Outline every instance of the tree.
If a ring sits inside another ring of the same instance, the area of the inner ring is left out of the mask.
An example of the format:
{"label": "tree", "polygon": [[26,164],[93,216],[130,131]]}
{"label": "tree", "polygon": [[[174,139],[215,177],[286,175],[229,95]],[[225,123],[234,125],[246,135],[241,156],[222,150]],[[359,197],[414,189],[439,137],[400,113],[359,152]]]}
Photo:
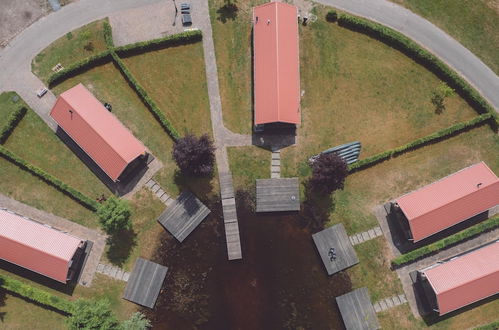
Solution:
{"label": "tree", "polygon": [[207,176],[213,172],[215,157],[214,153],[215,149],[210,138],[205,134],[198,138],[188,133],[184,138],[179,139],[175,142],[172,155],[177,164],[177,165],[184,174],[195,176]]}
{"label": "tree", "polygon": [[334,190],[343,189],[345,179],[348,173],[346,162],[340,157],[334,153],[329,153],[327,154],[320,154],[311,165],[312,169],[312,175],[309,181],[310,188],[315,192],[330,195]]}
{"label": "tree", "polygon": [[123,330],[145,330],[149,329],[151,325],[149,320],[145,317],[145,315],[139,312],[136,312],[127,320],[122,323],[121,328]]}
{"label": "tree", "polygon": [[107,234],[114,234],[122,230],[127,230],[131,229],[131,224],[130,217],[131,213],[129,203],[125,200],[121,200],[114,196],[111,196],[101,205],[97,211],[97,212],[101,225]]}
{"label": "tree", "polygon": [[70,330],[82,330],[80,329],[88,330],[93,329],[106,330],[117,329],[119,325],[117,318],[113,314],[110,308],[110,306],[107,300],[100,300],[96,301],[79,299],[74,302],[73,314],[66,320]]}
{"label": "tree", "polygon": [[455,91],[445,83],[443,82],[438,86],[437,86],[436,90],[432,92],[431,102],[435,107],[435,111],[437,114],[441,114],[445,109],[445,104],[444,102],[446,97],[454,96],[455,92]]}

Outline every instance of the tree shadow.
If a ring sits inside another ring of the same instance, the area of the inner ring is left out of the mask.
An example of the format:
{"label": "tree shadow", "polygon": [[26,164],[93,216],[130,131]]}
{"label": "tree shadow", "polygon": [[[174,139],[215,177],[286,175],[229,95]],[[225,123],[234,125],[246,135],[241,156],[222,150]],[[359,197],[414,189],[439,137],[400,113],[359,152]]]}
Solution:
{"label": "tree shadow", "polygon": [[213,172],[208,176],[197,177],[193,176],[184,175],[180,170],[176,169],[174,176],[174,183],[178,186],[180,191],[189,190],[201,200],[206,201],[213,193],[213,186],[211,182],[214,176]]}
{"label": "tree shadow", "polygon": [[308,181],[305,185],[305,196],[301,213],[302,225],[310,228],[312,232],[319,231],[324,229],[324,225],[328,222],[331,211],[334,211],[335,203],[334,195],[321,194],[314,191]]}
{"label": "tree shadow", "polygon": [[107,239],[107,243],[109,246],[107,253],[107,257],[111,263],[117,266],[121,267],[130,255],[131,251],[137,244],[137,233],[132,229],[128,230],[122,230],[111,236]]}
{"label": "tree shadow", "polygon": [[220,7],[217,11],[218,16],[217,19],[218,20],[225,24],[228,20],[232,20],[233,21],[237,18],[238,10],[239,10],[236,4],[234,3],[230,3],[230,2],[223,5],[225,6]]}

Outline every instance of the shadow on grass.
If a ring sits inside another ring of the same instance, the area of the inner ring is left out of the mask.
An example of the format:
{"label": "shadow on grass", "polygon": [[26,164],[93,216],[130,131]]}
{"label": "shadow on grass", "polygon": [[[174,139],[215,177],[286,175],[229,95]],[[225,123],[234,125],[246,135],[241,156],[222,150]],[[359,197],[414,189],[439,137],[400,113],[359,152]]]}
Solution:
{"label": "shadow on grass", "polygon": [[130,230],[123,230],[113,235],[108,238],[107,243],[109,245],[109,249],[107,252],[107,257],[110,262],[115,265],[121,267],[129,257],[132,250],[137,244],[137,233],[132,229]]}
{"label": "shadow on grass", "polygon": [[202,202],[208,202],[209,196],[213,195],[213,187],[211,181],[214,175],[213,172],[209,176],[199,177],[189,176],[182,174],[180,170],[176,169],[174,176],[174,183],[178,186],[180,191],[188,190],[198,197]]}
{"label": "shadow on grass", "polygon": [[237,17],[238,11],[239,10],[236,4],[232,3],[226,3],[224,6],[220,7],[217,11],[218,16],[217,19],[223,23],[225,23],[229,20],[230,20],[234,21]]}

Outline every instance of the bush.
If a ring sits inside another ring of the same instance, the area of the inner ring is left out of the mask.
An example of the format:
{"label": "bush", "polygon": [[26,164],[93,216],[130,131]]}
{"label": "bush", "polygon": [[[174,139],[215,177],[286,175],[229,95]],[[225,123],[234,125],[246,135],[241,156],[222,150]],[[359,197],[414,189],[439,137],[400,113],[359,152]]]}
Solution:
{"label": "bush", "polygon": [[103,24],[103,30],[105,42],[108,48],[114,48],[114,43],[112,33],[112,29],[108,21],[106,19]]}
{"label": "bush", "polygon": [[150,98],[145,90],[138,82],[124,64],[122,60],[118,57],[116,53],[112,52],[112,57],[123,75],[142,100],[147,106],[154,116],[158,121],[165,131],[176,141],[179,137],[178,133],[170,122],[152,99]]}
{"label": "bush", "polygon": [[202,32],[199,30],[194,30],[190,31],[187,31],[177,34],[172,35],[157,39],[149,40],[150,41],[139,42],[115,48],[115,52],[120,56],[130,56],[140,54],[148,51],[161,49],[166,47],[170,47],[180,45],[197,42],[202,39]]}
{"label": "bush", "polygon": [[69,78],[77,75],[89,69],[99,65],[107,63],[111,60],[111,55],[109,49],[75,63],[64,69],[60,71],[55,73],[48,78],[47,83],[50,88]]}
{"label": "bush", "polygon": [[493,117],[488,113],[476,117],[468,121],[456,124],[452,126],[436,132],[427,136],[420,138],[401,146],[378,154],[349,165],[348,170],[351,173],[374,165],[391,158],[427,145],[429,144],[438,142],[467,130],[483,124]]}
{"label": "bush", "polygon": [[68,314],[71,314],[72,310],[72,302],[67,300],[51,294],[45,291],[35,288],[16,280],[4,275],[0,275],[0,287],[8,291],[16,294],[26,299],[37,303],[46,306],[50,307]]}
{"label": "bush", "polygon": [[12,133],[15,128],[23,118],[27,112],[27,108],[23,106],[15,110],[9,117],[7,121],[7,123],[0,131],[0,144],[4,144]]}
{"label": "bush", "polygon": [[114,234],[118,232],[123,230],[127,230],[131,228],[130,216],[131,214],[130,207],[127,201],[119,199],[114,196],[109,197],[105,203],[99,206],[97,213],[100,222],[102,226],[106,233],[110,234]]}
{"label": "bush", "polygon": [[482,233],[499,227],[499,217],[493,217],[471,227],[433,243],[414,250],[393,259],[391,264],[395,267],[411,262],[443,249],[454,245],[460,242]]}
{"label": "bush", "polygon": [[326,16],[326,20],[329,22],[333,22],[337,21],[338,17],[338,15],[336,11],[335,10],[331,10],[327,12]]}
{"label": "bush", "polygon": [[214,168],[215,156],[214,154],[215,148],[210,138],[205,134],[198,138],[188,133],[184,138],[179,138],[175,143],[173,148],[172,155],[177,165],[184,174],[195,176],[206,176],[211,174]]}
{"label": "bush", "polygon": [[88,329],[113,330],[118,329],[119,324],[116,316],[112,313],[109,302],[106,300],[100,300],[96,301],[79,299],[74,302],[73,311],[72,316],[67,319],[68,328],[74,330]]}
{"label": "bush", "polygon": [[4,147],[0,145],[0,155],[9,161],[18,166],[22,169],[27,171],[70,197],[85,207],[93,211],[97,211],[98,206],[97,202],[80,192],[39,168],[29,163]]}
{"label": "bush", "polygon": [[471,105],[480,113],[489,113],[494,119],[496,127],[499,123],[499,118],[495,112],[494,108],[472,87],[467,82],[448,66],[435,56],[402,34],[392,29],[377,23],[361,18],[345,14],[341,14],[338,19],[338,24],[349,29],[367,34],[397,49],[415,60],[426,67],[447,83],[451,88],[455,90]]}
{"label": "bush", "polygon": [[151,325],[149,320],[145,317],[145,315],[139,312],[135,312],[130,318],[130,319],[124,321],[120,326],[121,330],[145,330],[149,329]]}

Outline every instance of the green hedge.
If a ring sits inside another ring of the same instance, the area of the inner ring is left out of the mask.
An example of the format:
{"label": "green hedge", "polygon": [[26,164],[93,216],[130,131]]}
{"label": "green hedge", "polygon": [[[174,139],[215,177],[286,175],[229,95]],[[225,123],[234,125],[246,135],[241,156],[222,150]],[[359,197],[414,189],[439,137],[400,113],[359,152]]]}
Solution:
{"label": "green hedge", "polygon": [[114,48],[114,43],[112,33],[112,29],[108,21],[106,20],[103,25],[104,36],[105,42],[108,48]]}
{"label": "green hedge", "polygon": [[190,31],[187,31],[177,34],[172,35],[157,39],[125,45],[125,46],[116,47],[115,52],[120,56],[127,56],[134,55],[146,52],[152,50],[160,49],[165,47],[197,42],[202,39],[202,32],[199,30],[194,30]]}
{"label": "green hedge", "polygon": [[338,15],[336,11],[334,10],[329,10],[326,15],[325,17],[328,22],[333,22],[337,21],[338,17]]}
{"label": "green hedge", "polygon": [[0,131],[0,144],[4,144],[15,128],[25,115],[27,111],[26,107],[23,106],[18,108],[13,112],[12,112],[7,121],[7,123]]}
{"label": "green hedge", "polygon": [[482,233],[499,227],[499,216],[491,218],[464,230],[433,243],[414,250],[393,259],[391,263],[393,267],[398,267],[402,265],[416,260],[438,251],[456,244],[460,242]]}
{"label": "green hedge", "polygon": [[107,63],[111,60],[111,50],[105,50],[105,51],[89,57],[73,64],[70,66],[60,71],[55,73],[48,78],[47,83],[50,88],[69,78],[75,76],[84,71],[96,66]]}
{"label": "green hedge", "polygon": [[0,287],[10,292],[42,305],[48,306],[68,314],[72,314],[72,302],[65,299],[51,294],[47,292],[30,286],[19,281],[4,275],[0,275]]}
{"label": "green hedge", "polygon": [[492,115],[488,113],[478,116],[468,121],[456,124],[452,126],[436,132],[427,136],[415,140],[406,144],[390,150],[383,152],[349,165],[348,169],[350,173],[366,168],[404,153],[444,139],[455,135],[464,131],[478,126],[483,124],[491,119]]}
{"label": "green hedge", "polygon": [[0,145],[0,156],[1,156],[18,166],[36,176],[45,182],[51,185],[60,191],[64,193],[87,208],[95,212],[99,206],[97,202],[80,192],[48,173],[37,167],[29,163],[4,147]]}
{"label": "green hedge", "polygon": [[442,61],[428,51],[424,49],[416,43],[397,31],[377,23],[361,18],[345,14],[341,14],[338,19],[338,25],[367,34],[401,51],[429,69],[446,82],[474,107],[480,113],[489,113],[494,117],[496,129],[499,124],[499,119],[493,107],[468,83],[453,70]]}
{"label": "green hedge", "polygon": [[132,87],[147,106],[154,116],[159,122],[165,131],[176,141],[180,136],[173,126],[156,104],[148,95],[144,88],[141,86],[124,64],[117,54],[113,52],[112,55],[113,59],[124,76]]}
{"label": "green hedge", "polygon": [[477,327],[478,328],[474,328],[474,330],[495,330],[499,329],[499,321],[496,321],[489,324]]}

